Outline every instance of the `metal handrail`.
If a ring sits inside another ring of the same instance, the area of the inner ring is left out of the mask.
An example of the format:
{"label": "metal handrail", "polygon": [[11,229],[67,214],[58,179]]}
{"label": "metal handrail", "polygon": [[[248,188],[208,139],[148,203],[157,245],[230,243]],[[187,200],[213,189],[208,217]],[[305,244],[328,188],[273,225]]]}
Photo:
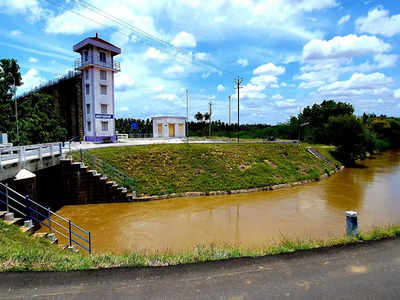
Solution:
{"label": "metal handrail", "polygon": [[136,183],[135,179],[123,173],[119,170],[113,166],[90,153],[85,150],[80,149],[80,162],[90,167],[97,172],[116,182],[120,186],[125,188],[129,191],[135,191]]}
{"label": "metal handrail", "polygon": [[[59,154],[61,157],[63,153],[62,147],[62,143],[45,143],[47,144],[25,145],[27,146],[10,147],[0,148],[0,161],[12,160],[18,158],[20,163],[26,160],[26,158],[33,155],[37,155],[39,159],[40,158],[45,155],[49,153],[51,155],[55,155]],[[32,154],[33,151],[37,151],[37,153]]]}
{"label": "metal handrail", "polygon": [[[0,203],[5,204],[7,212],[13,211],[16,212],[22,216],[27,220],[35,221],[36,224],[42,225],[48,228],[50,233],[55,232],[69,241],[69,246],[77,245],[79,247],[87,251],[91,254],[92,250],[91,239],[91,233],[88,231],[75,224],[70,220],[57,214],[44,206],[30,199],[29,196],[22,196],[21,194],[10,188],[6,184],[0,183]],[[14,207],[18,204],[18,208]],[[76,239],[72,239],[74,235]],[[67,223],[64,225],[60,223]]]}

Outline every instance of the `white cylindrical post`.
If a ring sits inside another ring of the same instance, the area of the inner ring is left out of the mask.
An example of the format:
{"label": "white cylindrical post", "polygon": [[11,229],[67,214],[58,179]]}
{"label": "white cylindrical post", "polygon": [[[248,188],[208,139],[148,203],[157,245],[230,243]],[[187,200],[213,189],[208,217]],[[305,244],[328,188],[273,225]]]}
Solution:
{"label": "white cylindrical post", "polygon": [[358,216],[357,212],[353,211],[346,211],[346,232],[348,236],[357,236],[358,234]]}

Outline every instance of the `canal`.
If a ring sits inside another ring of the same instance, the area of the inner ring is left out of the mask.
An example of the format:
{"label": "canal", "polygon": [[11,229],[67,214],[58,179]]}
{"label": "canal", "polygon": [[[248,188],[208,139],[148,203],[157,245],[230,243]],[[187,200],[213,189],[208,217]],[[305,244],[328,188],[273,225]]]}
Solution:
{"label": "canal", "polygon": [[131,251],[178,251],[192,248],[198,245],[234,245],[246,248],[259,248],[278,243],[283,237],[305,239],[311,238],[324,239],[343,236],[345,229],[345,210],[355,210],[359,212],[360,230],[368,230],[378,225],[400,224],[400,151],[389,151],[362,162],[363,167],[346,169],[334,176],[323,181],[289,189],[246,194],[201,197],[195,198],[180,198],[149,202],[136,203],[83,205],[77,206],[64,206],[58,213],[71,219],[76,223],[91,231],[93,238],[93,248],[95,253],[113,252],[120,253]]}

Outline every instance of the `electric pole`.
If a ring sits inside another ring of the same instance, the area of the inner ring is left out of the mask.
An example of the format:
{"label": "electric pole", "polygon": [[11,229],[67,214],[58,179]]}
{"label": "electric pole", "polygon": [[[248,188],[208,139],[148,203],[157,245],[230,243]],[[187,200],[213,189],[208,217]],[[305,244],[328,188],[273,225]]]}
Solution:
{"label": "electric pole", "polygon": [[189,102],[188,89],[186,89],[186,102],[187,110],[186,108],[187,112],[186,125],[186,131],[187,143],[189,143]]}
{"label": "electric pole", "polygon": [[231,123],[231,96],[229,96],[229,122],[228,124],[230,127]]}
{"label": "electric pole", "polygon": [[212,114],[212,103],[210,100],[209,105],[209,137],[211,137],[211,130]]}
{"label": "electric pole", "polygon": [[241,83],[242,85],[243,79],[239,76],[234,80],[235,84],[235,89],[237,89],[237,101],[238,107],[237,111],[238,115],[237,120],[238,118],[237,138],[238,144],[240,140],[240,89],[242,88]]}

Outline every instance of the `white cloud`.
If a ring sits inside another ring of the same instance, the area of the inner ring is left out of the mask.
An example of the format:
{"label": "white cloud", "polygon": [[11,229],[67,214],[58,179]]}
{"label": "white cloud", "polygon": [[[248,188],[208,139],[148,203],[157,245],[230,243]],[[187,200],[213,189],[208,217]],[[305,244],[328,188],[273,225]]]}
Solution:
{"label": "white cloud", "polygon": [[400,98],[400,89],[396,89],[396,91],[395,89],[393,93],[395,98]]}
{"label": "white cloud", "polygon": [[129,74],[125,73],[117,73],[115,76],[115,87],[117,91],[125,91],[131,88],[135,85],[135,81],[133,80]]}
{"label": "white cloud", "polygon": [[197,44],[194,35],[191,34],[184,31],[182,31],[178,33],[172,41],[171,44],[177,47],[195,48]]}
{"label": "white cloud", "polygon": [[350,79],[342,81],[337,81],[319,88],[318,91],[323,94],[336,95],[346,96],[359,95],[378,95],[387,94],[391,91],[387,88],[394,82],[392,78],[378,72],[369,74],[357,73],[352,75]]}
{"label": "white cloud", "polygon": [[301,82],[299,86],[299,88],[308,89],[316,88],[321,86],[325,84],[325,82],[324,81],[316,80],[315,81],[305,82]]}
{"label": "white cloud", "polygon": [[204,79],[208,78],[211,74],[212,73],[206,72],[204,73],[202,73],[201,77]]}
{"label": "white cloud", "polygon": [[398,55],[392,54],[376,54],[373,59],[377,63],[376,67],[377,69],[388,68],[396,66],[397,61],[399,57]]}
{"label": "white cloud", "polygon": [[253,74],[258,75],[269,75],[278,76],[282,75],[285,71],[285,67],[277,66],[271,63],[267,63],[256,68],[253,72]]}
{"label": "white cloud", "polygon": [[0,0],[0,9],[1,13],[12,14],[27,14],[28,16],[28,20],[32,22],[37,20],[42,16],[44,12],[42,8],[40,6],[38,1],[36,0],[25,0],[21,1],[15,0]]}
{"label": "white cloud", "polygon": [[225,91],[225,87],[221,84],[220,83],[217,87],[217,91],[220,92],[221,92]]}
{"label": "white cloud", "polygon": [[162,93],[164,94],[160,94],[156,96],[156,98],[164,100],[167,100],[172,101],[177,99],[177,95],[169,93]]}
{"label": "white cloud", "polygon": [[201,61],[205,61],[209,59],[209,54],[207,53],[201,52],[196,53],[194,55],[195,59]]}
{"label": "white cloud", "polygon": [[239,58],[238,57],[237,63],[242,66],[244,67],[248,66],[248,61],[247,59]]}
{"label": "white cloud", "polygon": [[275,104],[277,107],[284,108],[288,108],[297,106],[296,100],[294,99],[286,99],[284,100],[276,101]]}
{"label": "white cloud", "polygon": [[312,60],[347,58],[376,54],[386,52],[391,50],[391,46],[374,36],[367,36],[365,35],[359,36],[352,34],[345,36],[336,36],[330,40],[312,40],[305,45],[303,49],[303,61]]}
{"label": "white cloud", "polygon": [[174,65],[169,67],[164,70],[164,74],[169,75],[176,76],[181,74],[184,73],[185,70],[183,66],[178,65]]}
{"label": "white cloud", "polygon": [[278,80],[279,79],[275,76],[271,75],[259,75],[261,76],[252,77],[250,81],[253,84],[265,87],[271,84],[277,84]]}
{"label": "white cloud", "polygon": [[123,106],[119,108],[118,111],[126,112],[129,111],[129,107],[127,106]]}
{"label": "white cloud", "polygon": [[158,84],[160,85],[157,85],[153,87],[152,88],[153,91],[160,92],[164,90],[165,86],[162,84]]}
{"label": "white cloud", "polygon": [[377,34],[382,35],[387,37],[391,37],[400,32],[400,14],[389,17],[389,11],[384,9],[381,5],[368,12],[368,17],[361,17],[356,20],[356,26],[359,32],[363,32],[373,34]]}
{"label": "white cloud", "polygon": [[37,69],[33,68],[30,68],[26,73],[22,75],[22,80],[23,84],[22,86],[18,88],[18,94],[20,94],[29,91],[35,87],[39,86],[43,81],[44,83],[44,79],[40,77],[40,75]]}
{"label": "white cloud", "polygon": [[277,95],[272,96],[272,99],[276,100],[280,100],[284,98],[279,94],[275,94]]}
{"label": "white cloud", "polygon": [[346,15],[339,19],[339,21],[337,23],[339,26],[349,21],[351,17],[349,14],[347,15]]}
{"label": "white cloud", "polygon": [[10,30],[10,35],[13,36],[19,36],[23,33],[21,31],[17,30],[12,30],[11,32]]}
{"label": "white cloud", "polygon": [[29,62],[33,63],[37,63],[38,61],[39,60],[33,57],[30,57],[29,60]]}
{"label": "white cloud", "polygon": [[169,56],[165,53],[163,53],[157,49],[153,47],[150,47],[145,53],[144,55],[145,59],[152,59],[157,60],[161,62],[163,62],[167,60]]}

